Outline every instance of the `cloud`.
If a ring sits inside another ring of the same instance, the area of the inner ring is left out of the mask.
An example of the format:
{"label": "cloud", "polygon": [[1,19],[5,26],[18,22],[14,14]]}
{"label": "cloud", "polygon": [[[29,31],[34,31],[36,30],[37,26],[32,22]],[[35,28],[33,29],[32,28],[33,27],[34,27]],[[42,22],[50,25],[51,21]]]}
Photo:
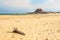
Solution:
{"label": "cloud", "polygon": [[48,3],[46,3],[47,7],[48,8],[59,9],[60,9],[60,4],[59,6],[60,2],[56,0],[48,0]]}
{"label": "cloud", "polygon": [[34,8],[38,8],[47,9],[60,9],[60,1],[54,0],[46,0],[46,2],[42,4],[38,3],[40,4],[34,5],[33,4]]}
{"label": "cloud", "polygon": [[30,3],[30,0],[0,0],[0,12],[26,12],[30,11],[32,7]]}
{"label": "cloud", "polygon": [[57,0],[46,0],[49,2],[55,2]]}
{"label": "cloud", "polygon": [[[39,4],[37,4],[39,2],[39,0],[35,2],[35,4],[32,3],[30,2],[33,2],[31,0],[2,0],[2,1],[0,0],[0,7],[2,5],[5,7],[9,8],[9,7],[13,9],[13,8],[16,8],[19,9],[19,8],[24,8],[25,9],[26,8],[26,9],[32,9],[33,8],[33,9],[36,9],[36,8],[43,8],[44,9],[44,8],[56,8],[56,9],[59,9],[60,8],[60,6],[59,6],[60,2],[57,1],[57,0],[47,0],[44,2],[44,0],[42,1],[43,3],[40,2]],[[37,3],[36,3],[37,2]]]}
{"label": "cloud", "polygon": [[18,8],[23,7],[21,8],[26,8],[30,6],[30,1],[28,0],[2,0],[1,2],[3,3],[1,4],[7,7],[13,7]]}
{"label": "cloud", "polygon": [[[12,10],[13,12],[13,10],[17,12],[17,11],[21,10],[24,11],[26,10],[26,12],[29,11],[33,11],[38,8],[47,9],[58,9],[59,11],[60,7],[60,4],[59,6],[60,2],[60,1],[54,0],[41,0],[43,1],[40,0],[36,1],[38,0],[33,0],[33,3],[32,0],[0,0],[0,8],[2,8],[6,10],[10,10],[8,11]],[[22,11],[20,11],[20,12],[21,12]]]}

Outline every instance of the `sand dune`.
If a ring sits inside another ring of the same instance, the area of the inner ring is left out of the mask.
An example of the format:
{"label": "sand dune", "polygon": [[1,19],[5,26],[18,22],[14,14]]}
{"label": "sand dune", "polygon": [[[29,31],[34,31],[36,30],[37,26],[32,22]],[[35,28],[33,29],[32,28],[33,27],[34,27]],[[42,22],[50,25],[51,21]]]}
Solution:
{"label": "sand dune", "polygon": [[[0,40],[60,40],[60,14],[32,14],[30,15],[0,15]],[[10,32],[14,29],[15,26],[19,31],[21,31],[25,33],[25,36],[19,34],[13,33],[7,33]]]}

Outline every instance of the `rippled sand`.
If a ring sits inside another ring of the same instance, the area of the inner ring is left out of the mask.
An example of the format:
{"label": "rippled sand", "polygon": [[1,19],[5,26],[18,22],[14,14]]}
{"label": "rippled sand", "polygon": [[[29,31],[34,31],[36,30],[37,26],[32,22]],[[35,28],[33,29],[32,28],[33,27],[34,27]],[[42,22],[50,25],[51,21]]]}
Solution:
{"label": "rippled sand", "polygon": [[[60,40],[60,14],[32,14],[30,15],[0,15],[0,40]],[[25,34],[26,35],[22,35],[14,33],[10,33],[8,32],[12,32],[14,28],[15,27],[20,31],[24,32]]]}

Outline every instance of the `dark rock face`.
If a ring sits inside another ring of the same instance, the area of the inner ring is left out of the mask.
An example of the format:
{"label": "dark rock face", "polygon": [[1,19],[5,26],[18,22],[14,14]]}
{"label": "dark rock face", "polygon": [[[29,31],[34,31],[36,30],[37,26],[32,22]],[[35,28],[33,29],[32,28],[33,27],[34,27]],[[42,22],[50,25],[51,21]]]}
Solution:
{"label": "dark rock face", "polygon": [[43,10],[41,9],[37,9],[33,12],[41,13],[39,12],[43,12]]}
{"label": "dark rock face", "polygon": [[48,12],[46,12],[41,9],[37,9],[33,12],[37,14],[39,13],[42,14],[46,14]]}

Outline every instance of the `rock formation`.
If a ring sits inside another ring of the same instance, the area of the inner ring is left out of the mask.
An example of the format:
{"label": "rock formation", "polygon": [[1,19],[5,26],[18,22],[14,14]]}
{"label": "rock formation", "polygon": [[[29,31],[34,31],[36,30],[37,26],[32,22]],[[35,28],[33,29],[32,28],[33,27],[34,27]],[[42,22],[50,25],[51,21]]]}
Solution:
{"label": "rock formation", "polygon": [[41,13],[39,12],[43,12],[43,10],[41,9],[37,9],[33,12]]}

